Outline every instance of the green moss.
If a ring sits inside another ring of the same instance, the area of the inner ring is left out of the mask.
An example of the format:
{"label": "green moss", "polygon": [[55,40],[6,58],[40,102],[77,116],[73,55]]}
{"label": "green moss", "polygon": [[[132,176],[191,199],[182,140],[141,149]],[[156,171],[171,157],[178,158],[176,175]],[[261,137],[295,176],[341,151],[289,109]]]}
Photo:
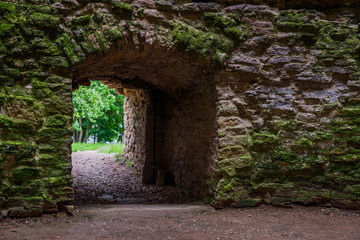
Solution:
{"label": "green moss", "polygon": [[[347,118],[343,120],[332,120],[330,123],[331,128],[332,132],[340,134],[349,134],[360,133],[360,118],[355,117],[353,118]],[[350,114],[352,113],[347,113]]]}
{"label": "green moss", "polygon": [[113,27],[105,31],[105,33],[104,33],[107,38],[111,41],[116,41],[122,38],[123,36],[123,32],[122,34],[123,28],[119,26],[114,26],[116,27]]}
{"label": "green moss", "polygon": [[181,49],[198,55],[202,57],[207,57],[215,53],[217,50],[221,52],[226,52],[230,51],[233,46],[233,42],[228,39],[219,35],[209,32],[204,32],[182,23],[177,23],[179,24],[175,24],[171,36],[172,41]]}
{"label": "green moss", "polygon": [[60,176],[71,175],[71,173],[72,167],[70,162],[66,162],[61,164],[59,163],[57,164],[51,168],[48,168],[47,171],[47,176],[57,177]]}
{"label": "green moss", "polygon": [[16,8],[16,5],[14,3],[4,2],[0,2],[0,13],[4,13],[8,11],[9,12],[14,12]]}
{"label": "green moss", "polygon": [[329,140],[333,139],[334,135],[330,133],[325,131],[320,130],[316,130],[318,131],[315,131],[310,135],[311,139],[316,141],[317,140]]}
{"label": "green moss", "polygon": [[287,178],[295,180],[307,180],[307,181],[318,174],[321,175],[322,169],[318,168],[315,168],[308,164],[299,164],[286,169],[286,170],[285,174]]}
{"label": "green moss", "polygon": [[333,199],[353,199],[354,197],[355,196],[351,196],[341,192],[333,190],[331,190],[330,193],[330,198]]}
{"label": "green moss", "polygon": [[112,1],[111,3],[113,11],[122,16],[127,17],[131,17],[133,10],[132,5],[130,4],[125,3],[121,2]]}
{"label": "green moss", "polygon": [[304,137],[296,140],[295,140],[294,144],[299,146],[305,148],[313,147],[314,144],[313,143],[310,139]]}
{"label": "green moss", "polygon": [[71,115],[73,110],[72,105],[64,101],[58,97],[54,96],[44,102],[45,111],[45,115],[48,116],[52,115],[61,114],[70,116]]}
{"label": "green moss", "polygon": [[37,54],[46,55],[57,56],[62,54],[62,52],[59,48],[58,45],[46,38],[34,38],[31,42],[32,48],[35,49]]}
{"label": "green moss", "polygon": [[7,23],[4,21],[0,21],[0,36],[5,36],[12,35],[12,30],[14,27],[14,25],[12,24]]}
{"label": "green moss", "polygon": [[244,154],[244,147],[240,145],[235,145],[233,146],[227,146],[219,150],[219,160],[224,159],[239,156],[243,154]]}
{"label": "green moss", "polygon": [[106,50],[106,45],[104,41],[106,40],[106,39],[103,32],[94,31],[89,33],[84,36],[84,40],[80,42],[81,47],[85,52],[89,54],[97,52],[101,52]]}
{"label": "green moss", "polygon": [[251,175],[251,171],[253,164],[252,158],[250,154],[244,154],[244,155],[237,157],[233,158],[229,158],[221,160],[218,164],[220,172],[227,175],[231,177],[235,177],[236,176],[240,178]]}
{"label": "green moss", "polygon": [[239,43],[248,38],[251,36],[251,32],[250,32],[249,28],[244,25],[239,25],[241,26],[232,27],[228,27],[224,29],[224,33],[232,39],[236,41],[235,42]]}
{"label": "green moss", "polygon": [[211,22],[213,26],[221,28],[224,28],[234,26],[236,25],[236,21],[230,17],[225,15],[222,15],[218,13],[206,12],[208,13],[204,13],[204,19]]}
{"label": "green moss", "polygon": [[264,131],[259,131],[261,132],[254,133],[252,136],[252,140],[251,142],[253,146],[260,145],[273,145],[277,143],[278,141],[278,136],[268,132]]}
{"label": "green moss", "polygon": [[220,138],[226,136],[226,133],[223,131],[219,130],[218,133],[218,137]]}
{"label": "green moss", "polygon": [[313,33],[318,31],[318,29],[316,25],[311,23],[295,22],[277,22],[277,28],[282,31],[284,31],[305,32]]}
{"label": "green moss", "polygon": [[68,159],[57,152],[61,149],[57,148],[54,148],[58,151],[55,151],[55,150],[49,153],[41,154],[39,154],[38,159],[39,160],[35,163],[39,166],[57,165],[61,164],[60,165],[68,162]]}
{"label": "green moss", "polygon": [[56,40],[56,42],[64,51],[69,60],[70,60],[71,64],[77,64],[84,60],[85,56],[80,46],[66,34],[64,34]]}
{"label": "green moss", "polygon": [[301,202],[307,204],[311,201],[314,201],[311,199],[315,199],[315,202],[319,197],[323,198],[330,199],[330,191],[328,190],[317,190],[313,191],[299,190],[295,190],[297,191],[292,191],[292,196],[293,194],[292,201],[293,202]]}
{"label": "green moss", "polygon": [[322,150],[321,153],[325,155],[331,155],[329,156],[336,155],[341,155],[345,153],[346,153],[347,150],[346,146],[333,146],[327,149]]}
{"label": "green moss", "polygon": [[12,179],[12,181],[16,182],[20,182],[36,178],[40,176],[40,170],[36,168],[30,167],[25,167],[21,166],[23,167],[19,167],[12,171],[10,175]]}
{"label": "green moss", "polygon": [[278,147],[277,147],[272,151],[271,156],[272,161],[277,162],[290,162],[290,163],[298,161],[297,154],[285,147],[280,146]]}
{"label": "green moss", "polygon": [[360,195],[360,185],[349,185],[351,186],[347,186],[349,187],[347,188],[349,192],[353,194]]}
{"label": "green moss", "polygon": [[348,139],[347,140],[348,144],[350,144],[356,147],[356,148],[360,148],[360,136],[356,136],[352,137]]}
{"label": "green moss", "polygon": [[49,57],[44,57],[40,59],[39,63],[42,65],[47,65],[53,67],[61,67],[68,68],[70,66],[68,61],[65,57],[59,56],[52,56],[54,57],[47,56]]}
{"label": "green moss", "polygon": [[69,186],[69,185],[71,182],[71,176],[61,176],[57,177],[53,177],[45,178],[44,181],[45,181],[44,185],[47,187],[60,187]]}
{"label": "green moss", "polygon": [[47,84],[38,80],[34,78],[32,80],[32,85],[33,89],[32,92],[34,97],[39,98],[49,98],[53,96],[54,95],[52,91],[49,88]]}
{"label": "green moss", "polygon": [[88,25],[91,21],[92,17],[89,15],[85,15],[83,16],[77,17],[73,19],[72,19],[71,23],[73,26],[82,25]]}
{"label": "green moss", "polygon": [[295,130],[295,127],[297,123],[297,121],[296,119],[293,119],[289,120],[276,120],[274,121],[275,125],[275,128],[277,131],[281,130],[285,130],[291,132]]}
{"label": "green moss", "polygon": [[[20,134],[29,134],[34,133],[35,127],[35,123],[32,122],[27,120],[18,119],[10,118],[6,116],[2,115],[0,115],[0,129],[3,129],[4,133],[5,134],[11,132],[16,132]],[[1,140],[1,136],[0,138]]]}
{"label": "green moss", "polygon": [[360,161],[360,153],[350,154],[351,153],[339,156],[333,158],[333,161],[340,162],[356,162]]}
{"label": "green moss", "polygon": [[31,157],[35,154],[36,146],[33,144],[28,142],[16,141],[0,141],[0,153],[4,156],[12,156],[27,157]]}
{"label": "green moss", "polygon": [[219,182],[216,190],[217,192],[216,196],[214,197],[218,200],[223,201],[230,201],[232,202],[241,200],[244,191],[243,190],[240,183],[233,178],[232,179],[226,178],[222,178]]}
{"label": "green moss", "polygon": [[284,182],[286,183],[262,183],[258,184],[252,183],[252,185],[251,189],[253,193],[259,193],[263,194],[267,193],[282,192],[292,190],[294,187],[294,183],[288,182]]}
{"label": "green moss", "polygon": [[360,117],[360,107],[344,107],[340,110],[340,114],[341,116],[350,117]]}
{"label": "green moss", "polygon": [[60,114],[52,116],[46,118],[45,125],[47,127],[61,127],[65,125],[68,121],[68,117]]}
{"label": "green moss", "polygon": [[227,55],[225,53],[218,51],[216,51],[213,56],[213,58],[218,65],[218,66],[222,66],[225,62],[227,58]]}
{"label": "green moss", "polygon": [[28,18],[28,22],[33,25],[35,25],[42,28],[51,29],[57,29],[60,22],[60,18],[53,15],[48,14],[36,13],[32,13]]}
{"label": "green moss", "polygon": [[47,141],[53,139],[60,138],[66,136],[71,136],[73,131],[72,128],[66,129],[60,128],[56,128],[42,127],[36,134],[36,136],[39,141]]}

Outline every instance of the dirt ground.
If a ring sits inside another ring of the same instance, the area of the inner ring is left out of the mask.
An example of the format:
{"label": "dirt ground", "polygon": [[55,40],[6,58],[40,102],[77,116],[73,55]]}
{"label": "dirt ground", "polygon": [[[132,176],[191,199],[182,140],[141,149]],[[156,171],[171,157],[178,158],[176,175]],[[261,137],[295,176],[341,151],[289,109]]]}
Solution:
{"label": "dirt ground", "polygon": [[143,204],[115,204],[107,205],[80,205],[73,217],[64,214],[46,215],[38,218],[16,219],[6,219],[0,222],[0,239],[17,240],[65,239],[69,240],[88,239],[122,239],[131,240],[135,239],[158,240],[176,239],[181,240],[226,240],[254,239],[262,240],[266,239],[279,240],[283,239],[310,240],[355,240],[360,239],[360,212],[324,208],[296,206],[292,209],[277,208],[264,205],[256,208],[215,210],[209,206],[193,204],[153,204],[149,205]]}
{"label": "dirt ground", "polygon": [[75,204],[92,203],[185,203],[192,200],[185,192],[178,188],[173,186],[165,186],[157,187],[153,185],[146,185],[142,184],[139,175],[124,161],[117,163],[115,159],[115,154],[102,154],[95,151],[83,151],[72,153],[72,160],[73,168],[72,173],[74,181],[73,182],[75,193]]}
{"label": "dirt ground", "polygon": [[[17,219],[7,218],[0,221],[0,240],[30,240],[53,239],[82,240],[103,239],[107,240],[118,239],[134,240],[138,239],[149,240],[239,240],[243,239],[266,240],[293,240],[360,240],[360,211],[348,211],[330,208],[295,206],[291,209],[278,208],[265,205],[255,208],[229,209],[218,210],[199,202],[188,203],[189,199],[181,190],[174,187],[165,187],[143,186],[134,172],[124,164],[116,164],[113,155],[101,154],[91,151],[73,154],[73,161],[74,187],[76,191],[76,209],[72,217],[64,213],[52,214],[45,214],[41,217]],[[182,204],[164,204],[164,202],[171,203],[182,202]]]}

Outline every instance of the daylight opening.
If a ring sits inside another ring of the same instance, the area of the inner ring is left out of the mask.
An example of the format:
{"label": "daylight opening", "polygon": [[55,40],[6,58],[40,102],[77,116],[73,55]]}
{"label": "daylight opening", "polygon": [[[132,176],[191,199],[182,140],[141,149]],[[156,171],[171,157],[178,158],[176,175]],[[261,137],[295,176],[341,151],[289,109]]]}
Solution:
{"label": "daylight opening", "polygon": [[[182,193],[188,196],[201,199],[205,198],[211,183],[210,179],[214,178],[213,172],[216,155],[216,92],[213,72],[217,69],[211,67],[208,62],[197,59],[187,59],[174,51],[160,47],[146,46],[142,49],[130,48],[120,48],[105,56],[92,56],[80,65],[75,67],[72,72],[73,89],[81,89],[83,85],[91,87],[91,80],[100,82],[124,97],[123,153],[118,165],[130,166],[138,179],[126,189],[133,189],[131,194],[123,198],[142,198],[145,190],[147,196],[153,195],[157,192],[164,192],[160,198],[165,199],[174,198],[176,203],[182,200]],[[94,131],[89,128],[88,135],[90,139],[99,140],[95,132],[102,130],[96,127]],[[104,187],[114,180],[104,181],[100,179],[100,169],[92,173],[94,178],[103,181]],[[79,152],[73,152],[73,173],[75,172],[74,157]],[[86,130],[83,126],[82,139],[86,136]],[[75,184],[75,195],[81,195]],[[115,198],[107,196],[104,191],[105,198]],[[74,185],[77,179],[74,175]],[[144,186],[143,191],[137,191]],[[174,192],[181,192],[180,196]],[[104,171],[110,174],[108,170]]]}
{"label": "daylight opening", "polygon": [[[75,203],[112,203],[185,202],[189,197],[182,189],[175,187],[174,178],[168,173],[162,170],[157,170],[156,143],[161,147],[160,136],[160,122],[157,118],[156,99],[155,92],[150,93],[147,89],[121,88],[114,89],[104,84],[100,81],[90,81],[90,86],[81,86],[73,92],[73,126],[74,132],[72,148],[72,157],[75,198]],[[115,92],[120,90],[123,96]]]}
{"label": "daylight opening", "polygon": [[[91,86],[82,86],[73,92],[73,104],[74,108],[73,117],[73,126],[74,132],[72,148],[73,152],[84,150],[93,150],[102,148],[101,152],[106,152],[122,154],[124,134],[124,96],[116,93],[114,89],[110,89],[99,81],[91,81]],[[105,147],[104,144],[110,144]]]}

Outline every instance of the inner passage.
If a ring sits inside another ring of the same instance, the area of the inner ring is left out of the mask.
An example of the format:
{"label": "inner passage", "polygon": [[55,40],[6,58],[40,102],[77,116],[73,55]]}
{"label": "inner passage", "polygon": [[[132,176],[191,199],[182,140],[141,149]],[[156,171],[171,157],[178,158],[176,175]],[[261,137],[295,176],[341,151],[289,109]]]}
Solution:
{"label": "inner passage", "polygon": [[[155,176],[150,176],[144,181],[143,173],[136,169],[132,160],[133,154],[124,154],[124,150],[128,152],[146,152],[147,144],[152,145],[146,138],[146,129],[149,123],[153,126],[154,121],[150,121],[155,112],[149,113],[150,109],[154,111],[153,107],[144,110],[144,105],[135,102],[144,102],[147,94],[142,90],[124,90],[138,101],[130,101],[122,95],[116,93],[115,89],[111,89],[99,81],[91,81],[90,86],[81,86],[73,92],[74,120],[73,127],[74,131],[72,149],[72,160],[73,168],[72,172],[76,203],[119,203],[174,202],[186,202],[188,198],[184,192],[175,186],[163,186],[166,182],[157,182],[158,186],[144,183],[156,183]],[[123,148],[126,143],[126,149]]]}

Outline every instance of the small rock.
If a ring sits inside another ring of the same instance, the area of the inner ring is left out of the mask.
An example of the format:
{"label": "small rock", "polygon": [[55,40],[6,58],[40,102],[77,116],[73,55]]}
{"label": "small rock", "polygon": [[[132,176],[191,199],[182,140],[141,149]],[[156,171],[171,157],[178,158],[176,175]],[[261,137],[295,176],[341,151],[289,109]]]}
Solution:
{"label": "small rock", "polygon": [[5,218],[6,216],[7,218],[8,214],[9,210],[2,210],[1,212],[1,216]]}
{"label": "small rock", "polygon": [[72,205],[65,205],[64,208],[65,212],[70,215],[74,215],[73,214],[75,210],[74,206]]}

